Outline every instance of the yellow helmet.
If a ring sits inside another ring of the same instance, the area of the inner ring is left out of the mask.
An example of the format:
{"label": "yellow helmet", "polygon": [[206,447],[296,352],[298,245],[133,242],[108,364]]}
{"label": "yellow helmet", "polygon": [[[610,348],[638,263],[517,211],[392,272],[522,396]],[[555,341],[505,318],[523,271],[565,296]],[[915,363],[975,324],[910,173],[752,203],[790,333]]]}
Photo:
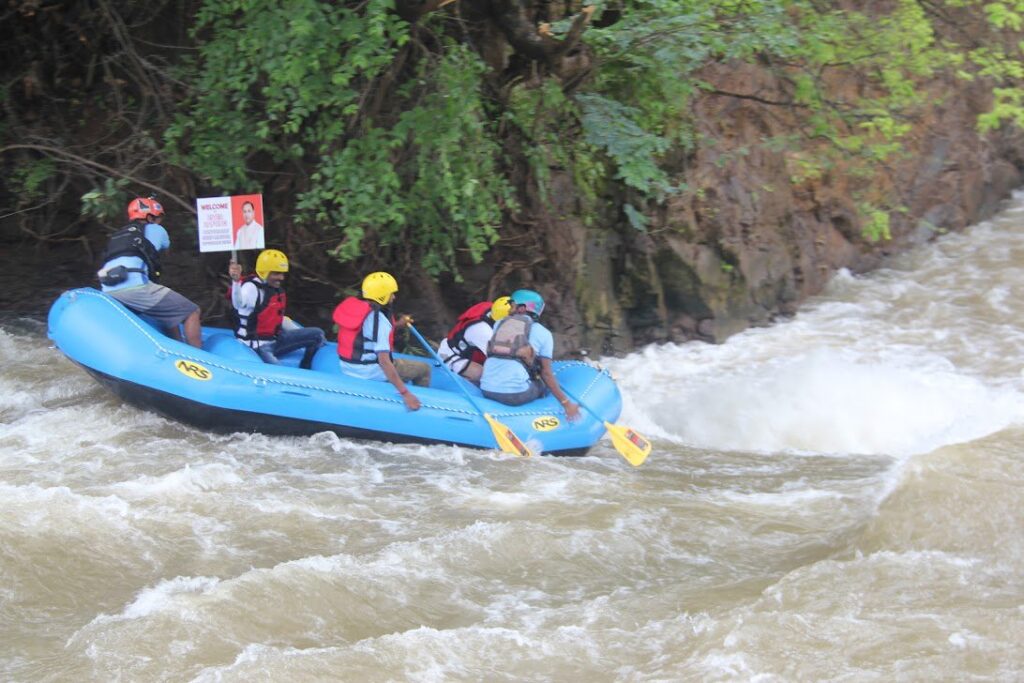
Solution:
{"label": "yellow helmet", "polygon": [[372,300],[382,305],[387,305],[392,294],[396,293],[398,290],[397,282],[393,276],[385,272],[375,272],[366,276],[362,283],[362,296],[366,299]]}
{"label": "yellow helmet", "polygon": [[287,257],[283,252],[273,249],[265,249],[259,254],[256,261],[255,270],[258,277],[265,280],[270,272],[288,272],[289,266]]}
{"label": "yellow helmet", "polygon": [[503,296],[495,300],[491,306],[490,313],[492,320],[498,321],[509,315],[512,309],[511,298],[508,296]]}

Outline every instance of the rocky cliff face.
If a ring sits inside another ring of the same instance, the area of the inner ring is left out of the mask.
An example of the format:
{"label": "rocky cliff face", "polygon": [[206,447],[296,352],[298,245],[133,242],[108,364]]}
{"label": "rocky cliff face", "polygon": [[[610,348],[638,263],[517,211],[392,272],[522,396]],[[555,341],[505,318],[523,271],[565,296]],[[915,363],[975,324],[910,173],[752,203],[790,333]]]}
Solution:
{"label": "rocky cliff face", "polygon": [[[878,265],[884,256],[986,218],[1022,179],[1024,157],[1021,136],[1006,132],[982,137],[975,128],[975,118],[988,104],[982,87],[947,78],[928,85],[931,105],[921,111],[904,143],[905,151],[863,177],[839,165],[811,180],[793,181],[793,153],[775,149],[768,141],[802,129],[801,111],[764,102],[783,100],[782,87],[769,72],[754,67],[717,65],[704,75],[720,91],[750,94],[758,99],[706,94],[694,106],[702,142],[691,156],[675,160],[675,177],[690,189],[671,197],[652,214],[646,233],[634,229],[621,217],[607,217],[606,224],[588,228],[575,216],[570,179],[557,178],[546,248],[560,264],[556,281],[537,285],[552,301],[552,326],[561,331],[560,351],[586,347],[593,353],[625,352],[647,343],[700,339],[719,343],[732,334],[794,312],[802,301],[821,291],[837,268],[861,273]],[[891,239],[871,242],[863,236],[856,197],[894,197],[904,210],[890,213]],[[835,90],[863,88],[859,82],[835,82]]]}

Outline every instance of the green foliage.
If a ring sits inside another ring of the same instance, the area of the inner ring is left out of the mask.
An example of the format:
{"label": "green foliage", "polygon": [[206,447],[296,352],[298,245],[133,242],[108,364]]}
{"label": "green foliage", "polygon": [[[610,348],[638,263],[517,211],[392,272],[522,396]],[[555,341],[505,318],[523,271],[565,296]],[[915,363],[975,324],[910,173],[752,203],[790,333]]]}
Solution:
{"label": "green foliage", "polygon": [[460,252],[476,262],[497,238],[503,210],[512,196],[498,165],[500,149],[480,92],[482,65],[474,52],[447,40],[440,55],[419,60],[412,78],[399,74],[400,67],[413,53],[407,49],[410,27],[393,13],[391,0],[370,0],[358,5],[330,4],[316,0],[209,1],[199,10],[196,35],[201,45],[191,109],[168,131],[167,142],[181,160],[223,191],[251,191],[258,187],[247,165],[260,154],[278,165],[291,162],[313,168],[296,200],[297,223],[316,224],[339,240],[331,252],[342,261],[355,260],[369,249],[392,246],[421,261],[429,273],[456,272]]}
{"label": "green foliage", "polygon": [[890,212],[869,203],[860,203],[858,208],[862,221],[861,231],[865,238],[872,242],[891,239],[890,222]]}
{"label": "green foliage", "polygon": [[363,252],[368,235],[380,246],[414,244],[421,252],[423,265],[428,273],[457,272],[457,252],[464,251],[476,263],[498,237],[502,208],[511,202],[511,193],[495,163],[499,155],[479,92],[478,81],[482,65],[467,49],[454,47],[421,80],[430,87],[418,105],[402,113],[391,129],[372,127],[335,152],[325,155],[312,177],[313,187],[299,198],[300,215],[319,222],[333,222],[344,236],[333,253],[343,261],[355,259]]}
{"label": "green foliage", "polygon": [[[813,3],[797,3],[794,15],[801,38],[791,52],[780,55],[793,65],[794,99],[806,108],[810,137],[797,143],[787,156],[794,181],[798,183],[837,170],[855,178],[868,179],[877,174],[879,165],[903,153],[903,138],[912,128],[912,120],[929,102],[918,84],[951,61],[948,55],[937,46],[931,21],[917,2],[903,0],[893,3],[889,12],[866,14],[850,10],[823,9]],[[890,238],[888,215],[863,203],[860,210],[864,236],[871,241]],[[825,73],[851,71],[869,85],[856,99],[832,93]]]}
{"label": "green foliage", "polygon": [[[993,2],[978,0],[947,0],[947,5],[964,9],[970,13],[983,15],[992,29],[992,33],[983,45],[964,49],[965,58],[959,66],[958,75],[969,80],[980,78],[992,84],[992,107],[979,116],[977,124],[980,131],[987,132],[998,128],[1007,123],[1024,128],[1024,88],[1021,84],[1024,79],[1024,42],[1021,38],[1021,32],[1024,27],[1024,0]],[[961,47],[952,43],[949,49],[956,49]]]}
{"label": "green foliage", "polygon": [[1024,3],[1018,2],[988,2],[983,5],[983,10],[990,24],[997,29],[1009,29],[1015,31],[1019,31],[1024,25],[1024,20],[1021,13],[1024,8]]}
{"label": "green foliage", "polygon": [[247,161],[260,151],[279,163],[326,151],[344,135],[346,126],[354,124],[362,87],[385,72],[408,37],[408,26],[389,11],[389,0],[368,0],[361,12],[344,6],[331,5],[314,0],[237,0],[221,2],[208,1],[199,10],[194,31],[200,44],[200,58],[191,79],[195,95],[188,112],[181,114],[167,133],[167,141],[182,163],[187,163],[213,185],[239,191],[257,189],[247,170]]}
{"label": "green foliage", "polygon": [[126,202],[126,192],[129,182],[123,179],[114,180],[106,177],[101,186],[84,193],[81,197],[81,209],[82,215],[92,217],[106,223],[115,222],[123,218]]}
{"label": "green foliage", "polygon": [[645,233],[648,225],[648,219],[631,204],[627,203],[623,205],[623,209],[628,221],[633,228]]}
{"label": "green foliage", "polygon": [[[994,104],[978,121],[983,131],[1011,122],[1024,126],[1024,70],[1019,34],[1024,26],[1024,0],[942,0],[926,5],[915,0],[891,0],[862,11],[816,0],[621,0],[603,22],[599,13],[584,37],[596,64],[589,78],[566,89],[553,77],[510,82],[498,101],[484,95],[485,68],[456,25],[437,12],[422,19],[415,35],[431,37],[413,45],[409,26],[394,14],[391,0],[333,4],[318,0],[205,0],[197,16],[198,56],[179,76],[193,85],[192,97],[165,137],[174,158],[226,193],[260,188],[251,164],[297,169],[296,221],[322,227],[335,241],[331,252],[344,262],[385,247],[422,262],[431,273],[457,272],[460,259],[479,260],[498,237],[504,214],[514,203],[502,164],[525,160],[541,198],[553,199],[552,171],[569,171],[588,216],[599,201],[616,196],[628,224],[645,231],[651,206],[685,187],[679,167],[667,169],[666,157],[678,159],[710,142],[693,104],[722,80],[709,76],[727,69],[771,74],[783,87],[762,97],[759,83],[717,96],[760,98],[797,123],[795,134],[764,139],[763,144],[786,155],[791,182],[800,183],[834,172],[867,182],[881,165],[905,153],[903,144],[916,116],[929,104],[921,85],[941,70],[991,82]],[[935,6],[985,20],[996,39],[969,45],[937,40]],[[860,205],[866,239],[889,238],[889,197]],[[723,146],[722,163],[731,163],[750,150]],[[569,30],[568,18],[552,26],[555,35]],[[860,83],[856,92],[842,85]]]}
{"label": "green foliage", "polygon": [[391,161],[394,141],[385,130],[370,128],[338,151],[325,155],[310,178],[311,188],[300,197],[297,207],[303,214],[322,224],[337,226],[344,237],[333,252],[342,261],[352,260],[360,255],[367,230],[378,224],[388,227],[402,224],[405,218],[400,197],[401,181]]}
{"label": "green foliage", "polygon": [[433,86],[419,105],[402,113],[392,133],[410,144],[415,178],[407,188],[407,213],[414,217],[427,247],[425,267],[431,273],[455,269],[455,250],[463,247],[474,262],[478,262],[487,249],[497,240],[503,208],[512,202],[512,194],[497,164],[500,154],[481,94],[479,80],[484,66],[467,47],[451,45],[432,74]]}
{"label": "green foliage", "polygon": [[662,197],[672,189],[666,173],[657,166],[656,159],[668,149],[670,144],[666,138],[646,132],[637,122],[641,111],[600,95],[580,95],[577,99],[581,107],[581,116],[586,141],[595,147],[602,149],[612,160],[616,169],[616,177],[645,195]]}
{"label": "green foliage", "polygon": [[45,197],[47,193],[47,182],[57,175],[56,163],[49,157],[43,157],[23,164],[16,167],[6,179],[13,191],[22,203],[37,201]]}
{"label": "green foliage", "polygon": [[659,2],[629,2],[619,20],[605,28],[591,28],[587,34],[587,42],[594,50],[601,64],[590,90],[596,95],[614,99],[630,109],[630,120],[648,134],[662,136],[671,142],[686,145],[692,144],[692,129],[685,116],[690,99],[697,91],[699,83],[690,75],[711,59],[717,40],[709,44],[709,25],[714,22],[709,3]]}
{"label": "green foliage", "polygon": [[977,120],[980,131],[986,132],[999,128],[1004,122],[1008,121],[1020,128],[1024,128],[1024,88],[995,88],[993,92],[994,102],[990,111],[980,115]]}
{"label": "green foliage", "polygon": [[504,119],[521,144],[521,153],[529,165],[540,196],[544,200],[550,199],[551,168],[562,168],[571,170],[576,190],[584,207],[583,220],[590,220],[591,210],[599,200],[599,195],[608,180],[609,168],[605,155],[584,136],[579,135],[580,108],[576,101],[567,97],[555,81],[546,81],[538,87],[517,87],[512,89],[506,105]]}
{"label": "green foliage", "polygon": [[[956,59],[936,45],[932,24],[919,3],[912,0],[894,0],[888,12],[863,13],[809,0],[626,0],[617,21],[586,35],[601,64],[588,90],[577,97],[585,138],[609,157],[616,178],[651,200],[660,201],[671,186],[660,164],[665,151],[678,144],[687,149],[699,143],[692,106],[699,92],[712,88],[703,77],[710,64],[769,66],[790,83],[790,109],[799,112],[803,122],[802,136],[768,139],[763,143],[786,150],[793,182],[803,182],[840,167],[847,173],[867,177],[884,161],[902,152],[902,139],[911,128],[911,115],[926,103],[917,83]],[[853,100],[830,91],[830,72],[854,71],[872,85]],[[864,216],[866,226],[881,226],[875,216]],[[871,235],[884,235],[888,230],[870,228]]]}

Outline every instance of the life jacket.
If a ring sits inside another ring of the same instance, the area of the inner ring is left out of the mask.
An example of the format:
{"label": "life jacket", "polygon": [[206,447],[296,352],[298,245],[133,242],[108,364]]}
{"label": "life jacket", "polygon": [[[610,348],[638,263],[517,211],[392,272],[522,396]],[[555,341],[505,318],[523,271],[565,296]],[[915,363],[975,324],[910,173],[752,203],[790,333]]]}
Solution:
{"label": "life jacket", "polygon": [[493,327],[494,323],[490,316],[492,302],[484,301],[470,307],[459,316],[455,324],[446,337],[449,347],[456,356],[482,365],[487,357],[484,351],[468,343],[465,339],[465,333],[468,327],[481,321]]}
{"label": "life jacket", "polygon": [[[133,221],[113,234],[110,239],[102,257],[101,267],[113,259],[123,256],[133,256],[141,258],[146,265],[146,269],[118,267],[110,270],[119,272],[101,276],[101,283],[109,285],[118,284],[126,279],[126,274],[130,272],[138,272],[147,275],[150,281],[159,282],[161,274],[161,267],[157,249],[145,236],[145,223]],[[103,281],[105,277],[111,281]]]}
{"label": "life jacket", "polygon": [[487,349],[487,357],[514,360],[521,362],[532,378],[538,375],[539,361],[536,357],[532,363],[527,362],[523,354],[530,345],[529,340],[529,335],[534,319],[530,314],[511,314],[497,323]]}
{"label": "life jacket", "polygon": [[[338,326],[337,352],[340,359],[350,363],[372,365],[378,362],[376,350],[366,350],[366,343],[376,340],[379,327],[380,316],[385,315],[392,325],[389,337],[389,347],[394,348],[394,320],[389,310],[372,301],[353,296],[347,298],[337,305],[333,313],[333,320]],[[368,340],[363,333],[364,321],[369,315],[374,315],[372,338]],[[363,358],[368,355],[373,357]]]}
{"label": "life jacket", "polygon": [[[240,279],[239,286],[250,283],[257,287],[258,292],[255,307],[248,316],[241,316],[233,306],[229,309],[233,312],[235,336],[243,341],[250,342],[257,340],[262,341],[267,341],[275,339],[282,326],[287,303],[286,293],[281,289],[271,287],[254,273]],[[230,287],[227,296],[231,297]]]}

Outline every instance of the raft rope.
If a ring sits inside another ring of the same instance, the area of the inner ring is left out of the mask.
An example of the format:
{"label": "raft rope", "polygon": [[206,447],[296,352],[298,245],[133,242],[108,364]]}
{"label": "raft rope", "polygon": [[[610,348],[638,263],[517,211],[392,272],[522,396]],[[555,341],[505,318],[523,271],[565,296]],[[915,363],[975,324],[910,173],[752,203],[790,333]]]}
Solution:
{"label": "raft rope", "polygon": [[[399,399],[293,381],[266,378],[219,362],[197,357],[166,348],[159,339],[152,334],[152,327],[142,324],[138,317],[130,313],[121,305],[116,305],[111,297],[95,290],[80,289],[71,291],[69,295],[72,299],[76,296],[82,295],[98,297],[114,309],[149,340],[163,356],[168,357],[172,355],[251,379],[256,386],[277,385],[323,392],[396,404],[405,404]],[[479,417],[479,412],[422,402],[424,406],[439,411]],[[494,412],[495,417],[542,416],[547,414],[551,411],[528,410],[511,412]],[[602,374],[608,375],[607,370],[601,369],[579,396],[583,398]],[[569,367],[576,365],[592,366],[578,361],[571,361],[555,370],[555,374]],[[194,348],[181,342],[187,348]],[[215,354],[209,353],[211,357],[216,358]]]}

